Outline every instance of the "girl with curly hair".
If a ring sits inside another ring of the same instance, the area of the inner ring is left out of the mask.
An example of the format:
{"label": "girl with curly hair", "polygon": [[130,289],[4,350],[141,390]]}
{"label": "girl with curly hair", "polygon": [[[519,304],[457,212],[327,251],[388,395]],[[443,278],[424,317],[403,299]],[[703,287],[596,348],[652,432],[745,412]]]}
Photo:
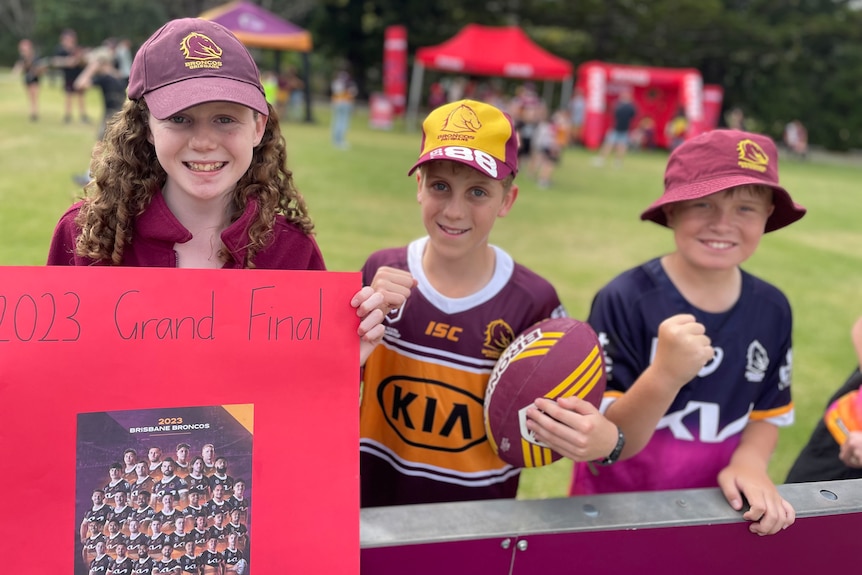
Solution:
{"label": "girl with curly hair", "polygon": [[[248,51],[230,31],[218,24],[202,19],[187,18],[169,21],[142,45],[132,64],[127,100],[109,124],[104,139],[94,149],[91,165],[92,180],[85,188],[85,196],[63,215],[55,230],[48,257],[48,265],[98,265],[200,268],[249,268],[305,270],[325,270],[323,257],[313,236],[313,226],[304,199],[294,185],[292,172],[286,168],[285,142],[274,110],[266,102],[257,66]],[[350,302],[362,319],[359,329],[363,359],[382,335],[383,295],[365,286]]]}

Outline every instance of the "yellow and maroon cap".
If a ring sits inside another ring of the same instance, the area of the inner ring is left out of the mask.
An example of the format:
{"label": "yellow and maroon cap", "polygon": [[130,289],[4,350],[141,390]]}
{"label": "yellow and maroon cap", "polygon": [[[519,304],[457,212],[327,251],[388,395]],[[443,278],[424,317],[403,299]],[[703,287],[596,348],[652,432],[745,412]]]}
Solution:
{"label": "yellow and maroon cap", "polygon": [[731,129],[717,129],[699,135],[685,142],[673,151],[669,158],[665,173],[663,195],[649,206],[640,216],[641,220],[650,220],[667,227],[667,219],[662,206],[675,202],[697,199],[734,187],[745,185],[762,185],[772,189],[774,209],[765,226],[765,232],[770,232],[795,222],[805,215],[806,209],[793,201],[786,189],[779,184],[778,171],[778,153],[774,141],[765,135]]}
{"label": "yellow and maroon cap", "polygon": [[420,157],[407,174],[411,175],[422,164],[435,160],[448,160],[465,164],[494,179],[501,180],[518,172],[518,137],[511,118],[501,110],[489,104],[472,100],[461,100],[440,106],[431,112],[424,121]]}
{"label": "yellow and maroon cap", "polygon": [[165,119],[185,109],[199,104],[216,101],[232,102],[246,106],[264,115],[269,114],[258,68],[245,46],[225,26],[196,17],[171,20],[154,33],[137,51],[131,68],[127,96],[134,101],[143,97],[154,117]]}

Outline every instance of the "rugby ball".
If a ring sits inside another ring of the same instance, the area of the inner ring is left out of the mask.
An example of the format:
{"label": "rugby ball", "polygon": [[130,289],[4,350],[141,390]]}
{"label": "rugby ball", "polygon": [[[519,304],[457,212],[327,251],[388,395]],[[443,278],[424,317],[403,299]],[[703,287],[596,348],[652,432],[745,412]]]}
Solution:
{"label": "rugby ball", "polygon": [[536,439],[526,426],[526,411],[538,397],[556,398],[577,396],[599,407],[606,385],[606,376],[602,349],[596,334],[588,324],[567,317],[547,319],[537,323],[515,338],[498,359],[491,373],[484,400],[484,418],[486,434],[493,449],[502,460],[516,467],[537,467],[549,464],[563,457]]}

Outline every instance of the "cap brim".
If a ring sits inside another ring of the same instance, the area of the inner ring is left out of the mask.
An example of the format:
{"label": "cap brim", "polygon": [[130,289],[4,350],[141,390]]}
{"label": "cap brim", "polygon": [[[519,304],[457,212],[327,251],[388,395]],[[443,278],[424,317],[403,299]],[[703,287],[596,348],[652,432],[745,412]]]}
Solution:
{"label": "cap brim", "polygon": [[487,177],[497,180],[503,180],[515,172],[511,167],[495,158],[497,175],[493,177],[488,171],[487,166],[483,166],[473,160],[466,159],[447,156],[444,157],[434,153],[436,150],[431,151],[420,157],[408,172],[408,176],[412,175],[418,167],[425,163],[436,160],[453,161],[471,167]]}
{"label": "cap brim", "polygon": [[693,182],[666,192],[640,215],[640,220],[649,220],[664,226],[668,225],[663,206],[678,202],[697,199],[734,187],[745,185],[759,185],[768,187],[773,190],[773,201],[774,209],[766,223],[765,232],[773,231],[786,226],[802,218],[807,211],[804,207],[794,202],[787,191],[783,187],[764,183],[762,179],[738,176],[730,176],[723,178],[700,182]]}
{"label": "cap brim", "polygon": [[269,114],[266,99],[259,88],[248,83],[231,79],[206,77],[190,79],[170,84],[144,94],[144,98],[151,113],[158,119],[166,119],[190,107],[205,103],[219,101],[230,102],[246,106],[266,116]]}

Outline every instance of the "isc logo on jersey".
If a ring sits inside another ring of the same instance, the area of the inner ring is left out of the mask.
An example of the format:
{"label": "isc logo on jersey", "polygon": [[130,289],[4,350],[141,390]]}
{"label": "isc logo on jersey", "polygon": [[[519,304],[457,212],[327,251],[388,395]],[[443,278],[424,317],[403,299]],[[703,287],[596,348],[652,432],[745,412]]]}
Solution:
{"label": "isc logo on jersey", "polygon": [[434,450],[454,452],[463,451],[486,440],[483,416],[483,398],[439,381],[410,379],[405,377],[393,377],[383,381],[378,389],[377,398],[388,424],[407,444]]}

